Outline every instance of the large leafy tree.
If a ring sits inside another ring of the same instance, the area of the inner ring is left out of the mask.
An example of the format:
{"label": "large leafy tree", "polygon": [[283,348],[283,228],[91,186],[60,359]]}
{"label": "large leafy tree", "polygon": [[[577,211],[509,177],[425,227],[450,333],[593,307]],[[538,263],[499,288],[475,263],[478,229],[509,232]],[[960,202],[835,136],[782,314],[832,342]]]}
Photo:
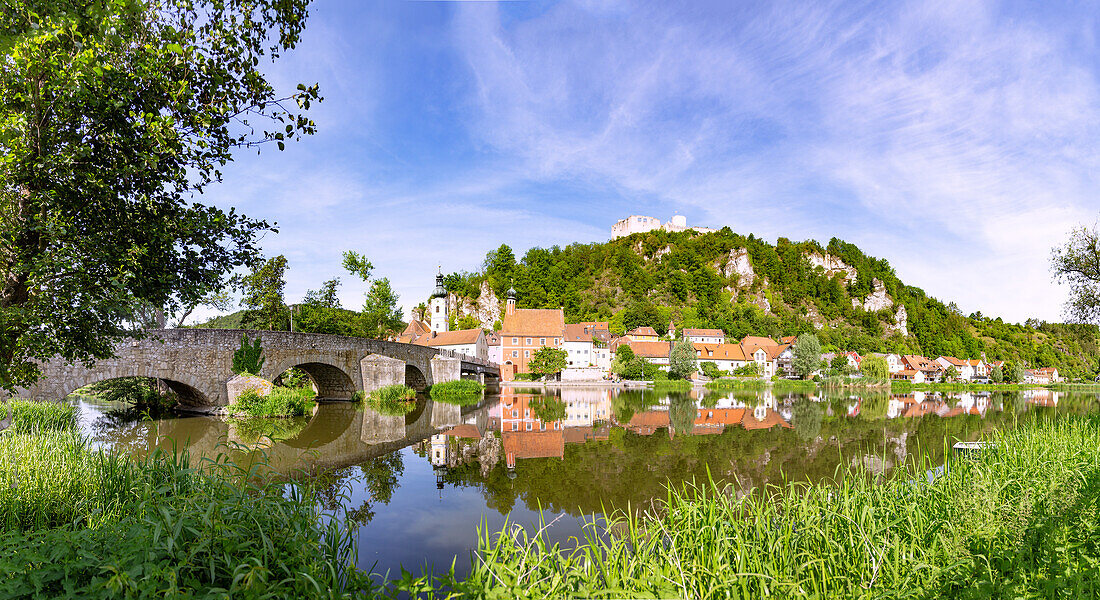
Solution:
{"label": "large leafy tree", "polygon": [[544,346],[536,350],[528,363],[528,367],[530,371],[541,375],[545,375],[559,372],[566,368],[568,355],[567,351],[549,346]]}
{"label": "large leafy tree", "polygon": [[272,228],[268,223],[195,202],[193,196],[221,178],[221,170],[238,149],[272,142],[283,148],[285,141],[315,131],[304,111],[319,98],[315,85],[280,97],[260,69],[261,62],[294,47],[306,20],[308,0],[6,0],[0,13],[0,251],[0,386],[8,389],[33,382],[39,374],[35,362],[52,356],[87,361],[111,355],[116,340],[138,334],[125,324],[139,321],[138,308],[152,306],[173,313],[202,302],[234,268],[249,263],[257,253],[257,234]]}
{"label": "large leafy tree", "polygon": [[289,309],[284,301],[285,273],[288,267],[287,259],[282,254],[273,258],[257,262],[250,273],[242,277],[242,305],[246,310],[242,318],[242,324],[247,327],[254,327],[271,330],[280,330],[287,329],[289,325]]}
{"label": "large leafy tree", "polygon": [[1066,316],[1072,321],[1083,323],[1100,323],[1100,226],[1075,228],[1072,232],[1069,239],[1064,245],[1053,250],[1052,262],[1055,278],[1068,284],[1070,288],[1070,294],[1066,306]]}
{"label": "large leafy tree", "polygon": [[672,348],[670,353],[669,372],[670,378],[677,379],[687,379],[692,373],[696,372],[696,351],[692,342],[685,337],[675,343]]}
{"label": "large leafy tree", "polygon": [[821,367],[821,345],[815,334],[804,334],[799,336],[792,350],[793,354],[792,365],[794,370],[799,376],[804,378],[809,376]]}
{"label": "large leafy tree", "polygon": [[403,329],[402,313],[398,305],[398,295],[393,290],[388,278],[380,278],[373,281],[366,297],[362,313],[364,335],[381,339],[391,335],[395,335]]}

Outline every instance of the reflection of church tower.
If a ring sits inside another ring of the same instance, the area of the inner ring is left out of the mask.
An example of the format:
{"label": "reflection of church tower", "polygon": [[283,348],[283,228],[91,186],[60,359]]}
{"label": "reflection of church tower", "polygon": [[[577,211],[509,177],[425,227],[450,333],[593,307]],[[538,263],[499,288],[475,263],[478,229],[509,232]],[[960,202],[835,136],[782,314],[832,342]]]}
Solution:
{"label": "reflection of church tower", "polygon": [[443,277],[440,271],[436,277],[436,285],[431,296],[430,303],[430,309],[431,313],[430,324],[431,331],[434,333],[444,332],[448,331],[448,317],[447,294],[443,284]]}
{"label": "reflection of church tower", "polygon": [[443,478],[446,473],[450,455],[450,451],[449,436],[442,434],[436,434],[431,437],[430,448],[430,461],[433,466],[433,470],[436,476],[436,483],[437,489],[442,490],[444,486]]}

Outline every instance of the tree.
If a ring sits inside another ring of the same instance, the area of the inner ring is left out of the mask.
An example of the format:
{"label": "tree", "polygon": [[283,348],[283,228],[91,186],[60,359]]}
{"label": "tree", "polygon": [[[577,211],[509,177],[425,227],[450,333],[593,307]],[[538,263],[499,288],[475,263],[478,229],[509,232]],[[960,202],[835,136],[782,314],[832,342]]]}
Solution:
{"label": "tree", "polygon": [[567,359],[568,355],[567,351],[549,346],[544,346],[536,350],[528,362],[528,368],[533,372],[541,375],[545,375],[559,372],[567,367]]}
{"label": "tree", "polygon": [[889,379],[889,368],[887,362],[884,357],[878,356],[868,356],[861,361],[859,368],[864,377],[872,380],[883,381]]}
{"label": "tree", "polygon": [[289,312],[283,298],[283,291],[285,287],[285,273],[288,264],[284,255],[278,256],[255,264],[252,272],[240,279],[243,294],[242,303],[246,310],[242,320],[242,324],[268,330],[285,329],[289,326]]}
{"label": "tree", "polygon": [[1080,323],[1100,323],[1100,226],[1095,225],[1091,228],[1083,226],[1073,229],[1070,233],[1070,239],[1062,246],[1053,249],[1051,261],[1055,279],[1068,284],[1071,290],[1066,305],[1066,318]]}
{"label": "tree", "polygon": [[994,383],[1000,383],[1004,382],[1004,372],[1001,366],[995,366],[991,373],[991,378]]}
{"label": "tree", "polygon": [[342,264],[345,269],[365,282],[369,281],[373,269],[373,265],[365,256],[351,250],[343,252],[343,260]]}
{"label": "tree", "polygon": [[398,295],[393,291],[388,278],[381,278],[373,281],[366,298],[362,313],[363,323],[363,334],[369,337],[382,338],[399,331],[404,327],[401,312],[397,305]]}
{"label": "tree", "polygon": [[807,442],[816,438],[820,432],[824,410],[821,404],[803,397],[795,402],[792,412],[793,427],[796,433],[802,441]]}
{"label": "tree", "polygon": [[945,380],[948,381],[954,381],[958,380],[960,375],[958,369],[954,365],[950,365],[944,372]]}
{"label": "tree", "polygon": [[555,396],[549,395],[535,396],[530,403],[531,408],[536,418],[543,423],[552,423],[558,421],[564,420],[566,416],[566,403]]}
{"label": "tree", "polygon": [[481,322],[473,315],[465,315],[457,319],[455,328],[459,330],[473,329],[481,327]]}
{"label": "tree", "polygon": [[804,334],[799,336],[793,348],[793,355],[792,366],[795,372],[801,377],[806,378],[819,369],[821,365],[821,345],[815,334]]}
{"label": "tree", "polygon": [[361,335],[361,326],[354,312],[343,308],[337,295],[340,282],[339,277],[323,282],[320,290],[312,290],[308,291],[302,303],[298,305],[293,317],[295,330],[304,332],[343,335]]}
{"label": "tree", "polygon": [[0,324],[0,386],[8,389],[33,382],[39,375],[34,362],[57,355],[68,361],[110,357],[116,341],[141,334],[124,326],[143,303],[171,313],[182,310],[223,287],[231,271],[255,259],[258,233],[275,230],[267,223],[193,201],[193,196],[221,179],[221,170],[239,148],[278,144],[315,131],[305,112],[319,98],[317,87],[298,86],[298,91],[280,97],[262,71],[261,58],[275,59],[296,44],[307,17],[307,0],[8,0],[0,14],[4,54],[0,69]]}
{"label": "tree", "polygon": [[720,370],[715,362],[709,361],[704,361],[699,364],[701,372],[707,377],[711,379],[718,379],[724,375],[724,371]]}
{"label": "tree", "polygon": [[669,362],[669,374],[671,379],[688,379],[696,370],[696,351],[693,344],[690,340],[683,338],[675,343],[670,353]]}
{"label": "tree", "polygon": [[503,297],[513,280],[516,267],[516,260],[513,252],[508,245],[502,244],[498,249],[488,252],[483,265],[483,271],[495,295],[499,298]]}

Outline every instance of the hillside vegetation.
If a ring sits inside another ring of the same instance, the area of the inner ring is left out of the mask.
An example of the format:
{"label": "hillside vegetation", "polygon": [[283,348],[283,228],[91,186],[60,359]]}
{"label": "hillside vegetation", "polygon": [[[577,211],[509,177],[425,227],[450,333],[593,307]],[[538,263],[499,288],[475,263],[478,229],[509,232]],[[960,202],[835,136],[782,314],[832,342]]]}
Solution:
{"label": "hillside vegetation", "polygon": [[816,331],[825,348],[871,352],[890,352],[979,358],[984,351],[988,360],[1022,361],[1030,367],[1056,367],[1067,377],[1095,377],[1098,367],[1100,332],[1096,326],[1037,322],[1014,324],[976,314],[964,315],[954,306],[928,296],[922,289],[904,284],[886,260],[867,256],[857,246],[834,238],[824,248],[816,241],[794,242],[781,237],[775,244],[726,229],[706,234],[655,231],[601,243],[533,248],[518,260],[507,245],[488,253],[481,270],[447,275],[445,283],[460,311],[477,314],[479,306],[499,304],[510,284],[516,289],[518,308],[564,308],[567,322],[608,319],[615,334],[646,324],[665,334],[671,320],[676,327],[710,327],[723,329],[734,340],[746,335],[789,336]]}

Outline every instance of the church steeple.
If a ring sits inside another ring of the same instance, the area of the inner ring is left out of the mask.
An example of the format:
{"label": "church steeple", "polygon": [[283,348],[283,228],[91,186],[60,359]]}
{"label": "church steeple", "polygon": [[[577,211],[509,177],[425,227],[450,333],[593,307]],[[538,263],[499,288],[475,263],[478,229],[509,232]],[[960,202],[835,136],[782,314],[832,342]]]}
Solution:
{"label": "church steeple", "polygon": [[440,268],[436,276],[436,284],[430,299],[430,306],[431,316],[430,321],[431,331],[434,333],[444,332],[449,330],[447,292],[444,286],[443,276]]}

